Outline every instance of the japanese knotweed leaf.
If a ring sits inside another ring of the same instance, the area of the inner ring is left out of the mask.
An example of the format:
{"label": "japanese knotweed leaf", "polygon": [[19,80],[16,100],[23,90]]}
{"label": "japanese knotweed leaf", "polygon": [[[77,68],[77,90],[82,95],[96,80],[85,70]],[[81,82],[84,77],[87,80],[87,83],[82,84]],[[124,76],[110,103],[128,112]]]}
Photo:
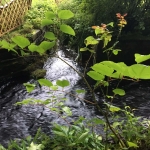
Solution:
{"label": "japanese knotweed leaf", "polygon": [[73,17],[74,16],[74,12],[73,14],[70,10],[60,10],[58,13],[58,17],[61,19],[69,19]]}
{"label": "japanese knotweed leaf", "polygon": [[75,31],[72,29],[73,28],[68,25],[62,24],[64,25],[60,25],[60,30],[64,33],[75,36]]}

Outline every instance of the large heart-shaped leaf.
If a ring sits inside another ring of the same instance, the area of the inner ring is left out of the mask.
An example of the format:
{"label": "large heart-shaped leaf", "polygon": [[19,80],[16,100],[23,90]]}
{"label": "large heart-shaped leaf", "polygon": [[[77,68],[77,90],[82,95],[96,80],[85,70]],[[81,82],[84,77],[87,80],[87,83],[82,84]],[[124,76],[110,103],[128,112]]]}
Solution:
{"label": "large heart-shaped leaf", "polygon": [[58,17],[61,19],[69,19],[73,17],[75,15],[69,10],[60,10],[58,13]]}
{"label": "large heart-shaped leaf", "polygon": [[30,46],[30,41],[26,38],[22,36],[16,36],[12,38],[12,41],[17,44],[17,45],[23,49],[24,48],[28,46],[29,44]]}
{"label": "large heart-shaped leaf", "polygon": [[68,80],[57,80],[56,83],[58,86],[65,87],[70,85],[68,84],[70,84]]}
{"label": "large heart-shaped leaf", "polygon": [[60,30],[64,33],[69,34],[75,36],[75,33],[73,29],[68,25],[62,24],[64,25],[60,25]]}
{"label": "large heart-shaped leaf", "polygon": [[45,86],[49,87],[53,86],[52,82],[46,79],[39,79],[38,81],[41,86]]}

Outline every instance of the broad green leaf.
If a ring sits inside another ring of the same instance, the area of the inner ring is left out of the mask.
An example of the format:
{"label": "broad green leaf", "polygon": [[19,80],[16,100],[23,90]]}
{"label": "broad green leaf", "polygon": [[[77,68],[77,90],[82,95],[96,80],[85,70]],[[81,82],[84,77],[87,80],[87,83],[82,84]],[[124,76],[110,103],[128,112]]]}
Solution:
{"label": "broad green leaf", "polygon": [[57,80],[56,83],[57,85],[63,87],[63,88],[67,86],[69,86],[69,84],[70,84],[68,80]]}
{"label": "broad green leaf", "polygon": [[105,65],[101,63],[99,63],[95,64],[95,65],[91,67],[94,71],[101,73],[102,75],[111,76],[112,72],[113,74],[114,69],[111,68],[106,65]]}
{"label": "broad green leaf", "polygon": [[83,133],[78,139],[77,137],[77,142],[80,143],[84,142],[85,140],[88,136],[89,132],[87,132]]}
{"label": "broad green leaf", "polygon": [[51,86],[50,88],[55,91],[58,90],[58,86]]}
{"label": "broad green leaf", "polygon": [[117,72],[122,74],[127,71],[128,66],[122,62],[116,63],[112,61],[103,61],[100,63],[106,65],[111,68]]}
{"label": "broad green leaf", "polygon": [[42,27],[43,26],[45,26],[50,25],[55,23],[51,20],[47,19],[43,19],[41,22]]}
{"label": "broad green leaf", "polygon": [[26,38],[22,36],[16,36],[12,38],[12,41],[17,44],[17,45],[23,49],[24,48],[30,45],[30,41]]}
{"label": "broad green leaf", "polygon": [[95,34],[98,35],[98,34],[102,34],[106,31],[102,28],[96,28],[95,30]]}
{"label": "broad green leaf", "polygon": [[38,46],[33,43],[30,43],[32,44],[28,46],[28,49],[32,52],[37,51],[38,47]]}
{"label": "broad green leaf", "polygon": [[86,47],[85,47],[84,48],[80,48],[80,51],[86,51],[90,49]]}
{"label": "broad green leaf", "polygon": [[127,142],[130,148],[131,147],[138,148],[139,146],[135,143],[127,141]]}
{"label": "broad green leaf", "polygon": [[70,10],[60,10],[58,13],[58,17],[61,19],[69,19],[73,17],[74,16],[74,12],[73,14]]}
{"label": "broad green leaf", "polygon": [[73,28],[68,25],[62,24],[64,25],[60,25],[60,30],[64,33],[75,36],[75,33],[73,29],[71,29]]}
{"label": "broad green leaf", "polygon": [[35,89],[35,85],[33,84],[27,83],[22,84],[26,87],[26,89],[29,93],[33,91]]}
{"label": "broad green leaf", "polygon": [[103,80],[104,79],[104,75],[98,73],[94,71],[90,71],[86,74],[89,76],[93,79],[96,80]]}
{"label": "broad green leaf", "polygon": [[86,46],[91,45],[95,45],[99,43],[100,42],[93,37],[94,36],[90,36],[86,38],[84,42]]}
{"label": "broad green leaf", "polygon": [[54,34],[53,32],[46,32],[44,36],[46,38],[50,40],[56,40],[57,39]]}
{"label": "broad green leaf", "polygon": [[56,14],[55,16],[54,12],[50,11],[46,12],[45,15],[46,19],[52,19],[56,18]]}
{"label": "broad green leaf", "polygon": [[72,116],[72,112],[69,107],[66,106],[61,109],[69,116]]}
{"label": "broad green leaf", "polygon": [[38,46],[33,43],[32,44],[28,46],[28,49],[32,52],[37,52],[41,55],[45,53],[45,51],[42,47]]}
{"label": "broad green leaf", "polygon": [[125,95],[125,91],[122,89],[117,88],[113,90],[113,91],[115,95],[120,95],[121,96]]}
{"label": "broad green leaf", "polygon": [[[110,77],[120,79],[124,78],[122,77],[126,75],[125,74],[118,72],[113,73]],[[127,74],[127,73],[126,72],[126,74]]]}
{"label": "broad green leaf", "polygon": [[46,79],[39,79],[38,81],[41,86],[45,86],[49,87],[53,86],[52,82]]}
{"label": "broad green leaf", "polygon": [[141,55],[136,53],[135,56],[135,61],[138,63],[144,62],[145,61],[149,59],[150,59],[150,54],[148,55]]}
{"label": "broad green leaf", "polygon": [[141,64],[133,64],[135,65],[131,65],[128,69],[129,77],[137,79],[150,79],[150,66],[148,66]]}
{"label": "broad green leaf", "polygon": [[53,46],[54,48],[55,42],[52,42],[44,41],[38,46],[40,47],[46,51],[51,49]]}
{"label": "broad green leaf", "polygon": [[120,108],[112,105],[109,105],[109,110],[112,112],[117,112],[121,110]]}
{"label": "broad green leaf", "polygon": [[17,44],[12,43],[8,43],[6,40],[2,40],[1,43],[1,47],[8,50],[8,51],[13,49],[16,45]]}
{"label": "broad green leaf", "polygon": [[85,93],[85,90],[79,89],[75,91],[77,92],[76,93],[80,94],[81,93]]}

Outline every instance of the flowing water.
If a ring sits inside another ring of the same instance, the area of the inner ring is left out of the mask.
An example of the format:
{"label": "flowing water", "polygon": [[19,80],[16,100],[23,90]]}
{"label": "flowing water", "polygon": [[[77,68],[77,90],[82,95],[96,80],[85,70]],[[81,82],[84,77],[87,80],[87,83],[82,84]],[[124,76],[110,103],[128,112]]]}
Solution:
{"label": "flowing water", "polygon": [[[44,100],[50,98],[49,89],[43,87],[39,87],[36,80],[31,80],[27,82],[32,83],[36,83],[37,85],[36,89],[31,93],[27,93],[22,81],[15,81],[9,82],[0,88],[0,143],[6,146],[10,139],[14,139],[23,138],[29,135],[34,135],[40,126],[45,133],[51,134],[52,123],[58,123],[65,124],[65,121],[60,118],[56,113],[49,111],[49,109],[41,105],[29,105],[19,106],[13,105],[17,102],[27,98],[31,98],[42,99]],[[91,99],[91,95],[88,94],[88,90],[83,82],[81,78],[75,71],[62,61],[57,58],[49,58],[43,67],[47,70],[46,78],[55,83],[56,80],[60,80],[64,79],[69,80],[70,86],[65,89],[65,94],[64,94],[67,98],[66,105],[70,107],[73,113],[73,116],[69,118],[70,122],[75,119],[81,116],[88,118],[93,117],[96,113],[93,107],[85,103],[77,97],[73,97],[66,93],[70,93],[73,95],[77,89],[83,89],[87,90],[86,94],[80,94],[80,98]],[[150,113],[150,86],[148,82],[146,84],[144,83],[138,84],[133,84],[125,86],[126,94],[123,98],[119,97],[115,99],[114,103],[119,106],[120,106],[124,103],[138,109],[136,112],[137,114],[142,116],[149,117]],[[73,61],[72,57],[66,55],[61,51],[59,51],[59,56],[72,66],[78,70],[82,72],[82,69],[77,63]],[[99,92],[97,92],[96,95],[97,100],[102,101],[102,99]]]}

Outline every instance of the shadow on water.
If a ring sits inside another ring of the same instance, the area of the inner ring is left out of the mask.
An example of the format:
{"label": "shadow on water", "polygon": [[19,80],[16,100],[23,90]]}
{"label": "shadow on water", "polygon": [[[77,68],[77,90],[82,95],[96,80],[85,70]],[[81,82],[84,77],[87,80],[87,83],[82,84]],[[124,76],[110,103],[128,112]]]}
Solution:
{"label": "shadow on water", "polygon": [[[29,94],[21,82],[12,81],[4,85],[0,88],[0,143],[6,146],[8,142],[11,139],[23,138],[29,135],[34,135],[40,126],[45,133],[51,134],[52,123],[56,123],[65,124],[67,123],[59,117],[56,113],[49,111],[49,109],[41,105],[33,105],[15,106],[14,104],[17,102],[27,98],[33,98],[47,100],[50,96],[49,91],[50,90],[44,87],[40,88],[38,85],[33,92]],[[49,58],[43,67],[47,70],[46,78],[55,83],[57,79],[61,80],[64,79],[69,80],[70,86],[66,88],[64,94],[67,98],[66,105],[70,107],[73,113],[73,116],[69,118],[69,122],[81,116],[88,118],[92,118],[96,113],[94,109],[91,105],[87,105],[87,104],[77,97],[72,96],[68,93],[75,94],[76,89],[83,89],[87,90],[86,94],[80,94],[81,98],[84,98],[88,100],[91,99],[91,95],[89,94],[88,90],[85,85],[80,76],[72,69],[66,64],[57,58]],[[123,87],[126,91],[127,94],[123,97],[117,97],[114,101],[115,104],[119,106],[124,106],[121,104],[125,103],[133,108],[137,108],[137,114],[142,116],[149,117],[150,111],[150,87],[147,81],[146,85],[145,83],[129,85],[128,84]],[[67,57],[62,51],[59,51],[59,56],[72,66],[78,70],[82,72],[82,69],[71,57]],[[97,92],[96,95],[97,100],[101,102],[102,100],[101,95],[100,97],[100,92]],[[34,83],[38,82],[33,79],[27,82]]]}

